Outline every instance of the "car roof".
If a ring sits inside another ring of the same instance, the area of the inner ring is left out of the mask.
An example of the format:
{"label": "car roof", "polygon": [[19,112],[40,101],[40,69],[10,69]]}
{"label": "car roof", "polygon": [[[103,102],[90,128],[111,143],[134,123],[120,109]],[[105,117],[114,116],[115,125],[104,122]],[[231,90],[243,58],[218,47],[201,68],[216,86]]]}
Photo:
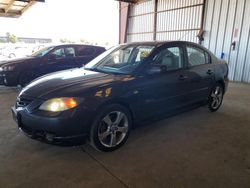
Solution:
{"label": "car roof", "polygon": [[175,43],[190,44],[199,45],[196,43],[191,42],[187,41],[173,40],[172,41],[170,40],[168,41],[149,41],[137,42],[125,43],[122,45],[161,45]]}
{"label": "car roof", "polygon": [[92,47],[101,48],[105,48],[101,46],[92,45],[82,44],[62,44],[58,45],[53,45],[48,47],[63,47],[76,46],[85,46]]}
{"label": "car roof", "polygon": [[125,46],[134,45],[136,46],[143,45],[155,46],[159,47],[163,45],[172,44],[182,44],[191,45],[202,49],[210,53],[210,54],[214,54],[208,50],[208,49],[201,45],[193,42],[188,41],[174,40],[172,40],[167,41],[151,41],[135,42],[120,44]]}

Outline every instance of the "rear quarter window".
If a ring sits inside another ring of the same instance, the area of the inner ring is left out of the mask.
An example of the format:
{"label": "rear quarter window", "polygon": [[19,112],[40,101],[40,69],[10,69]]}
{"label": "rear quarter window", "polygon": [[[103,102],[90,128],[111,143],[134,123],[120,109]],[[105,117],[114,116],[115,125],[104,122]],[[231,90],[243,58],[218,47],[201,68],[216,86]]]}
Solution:
{"label": "rear quarter window", "polygon": [[200,48],[193,46],[187,46],[187,50],[188,62],[189,66],[197,66],[206,64],[210,63],[210,56],[207,52]]}
{"label": "rear quarter window", "polygon": [[91,56],[95,54],[96,50],[94,47],[86,46],[79,46],[76,48],[77,54],[77,56]]}

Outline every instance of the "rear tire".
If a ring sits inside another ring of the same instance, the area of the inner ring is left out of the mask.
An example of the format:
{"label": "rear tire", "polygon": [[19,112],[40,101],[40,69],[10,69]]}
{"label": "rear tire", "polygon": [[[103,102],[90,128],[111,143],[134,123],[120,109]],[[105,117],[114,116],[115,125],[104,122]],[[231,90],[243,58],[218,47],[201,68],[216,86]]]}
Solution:
{"label": "rear tire", "polygon": [[217,83],[213,88],[208,98],[208,109],[212,112],[213,112],[217,111],[220,107],[223,101],[224,94],[224,90],[223,86],[219,83]]}
{"label": "rear tire", "polygon": [[113,151],[121,147],[126,141],[129,135],[130,130],[132,123],[131,115],[129,111],[123,106],[118,104],[113,104],[103,108],[103,109],[98,112],[98,114],[93,123],[90,132],[90,144],[96,149],[100,151],[109,152]]}

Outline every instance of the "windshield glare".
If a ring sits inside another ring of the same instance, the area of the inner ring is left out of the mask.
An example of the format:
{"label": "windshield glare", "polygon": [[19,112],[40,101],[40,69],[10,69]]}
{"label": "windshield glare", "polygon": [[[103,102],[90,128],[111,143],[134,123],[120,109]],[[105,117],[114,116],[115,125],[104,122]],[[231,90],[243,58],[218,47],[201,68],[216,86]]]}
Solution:
{"label": "windshield glare", "polygon": [[128,74],[132,73],[135,69],[145,58],[149,56],[150,52],[151,53],[155,46],[151,45],[132,45],[128,46],[120,46],[112,48],[101,55],[85,66],[85,68],[90,70],[103,72],[112,73]]}
{"label": "windshield glare", "polygon": [[54,47],[46,47],[32,54],[33,57],[42,57],[52,50]]}

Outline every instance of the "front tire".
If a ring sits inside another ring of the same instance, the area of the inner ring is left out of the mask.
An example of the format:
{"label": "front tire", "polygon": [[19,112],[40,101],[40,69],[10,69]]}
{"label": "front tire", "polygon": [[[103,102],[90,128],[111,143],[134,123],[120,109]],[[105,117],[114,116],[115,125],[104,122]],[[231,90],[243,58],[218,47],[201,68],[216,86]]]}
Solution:
{"label": "front tire", "polygon": [[121,147],[126,141],[129,135],[130,130],[132,123],[131,115],[129,111],[124,106],[117,104],[112,104],[102,109],[98,114],[98,115],[92,125],[90,133],[90,144],[96,149],[100,151],[108,152],[113,151]]}
{"label": "front tire", "polygon": [[208,101],[208,109],[212,112],[213,112],[217,111],[220,107],[222,103],[224,94],[224,90],[222,85],[218,83],[213,87],[213,88],[209,96]]}

